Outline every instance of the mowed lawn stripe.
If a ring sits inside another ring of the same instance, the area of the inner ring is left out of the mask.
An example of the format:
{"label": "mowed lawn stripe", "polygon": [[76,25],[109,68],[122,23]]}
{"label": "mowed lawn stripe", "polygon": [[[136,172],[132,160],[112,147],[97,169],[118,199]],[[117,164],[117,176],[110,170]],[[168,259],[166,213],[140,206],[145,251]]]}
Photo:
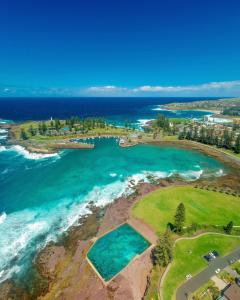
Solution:
{"label": "mowed lawn stripe", "polygon": [[186,220],[185,225],[187,226],[193,223],[213,225],[224,225],[233,220],[234,225],[240,225],[239,217],[240,211],[240,198],[234,196],[212,191],[203,190],[189,186],[182,186],[180,187],[173,187],[157,190],[149,194],[137,203],[134,206],[132,212],[133,216],[149,224],[157,233],[162,232],[166,229],[167,224],[170,222],[174,223],[174,216],[176,209],[180,202],[184,203],[186,210]]}

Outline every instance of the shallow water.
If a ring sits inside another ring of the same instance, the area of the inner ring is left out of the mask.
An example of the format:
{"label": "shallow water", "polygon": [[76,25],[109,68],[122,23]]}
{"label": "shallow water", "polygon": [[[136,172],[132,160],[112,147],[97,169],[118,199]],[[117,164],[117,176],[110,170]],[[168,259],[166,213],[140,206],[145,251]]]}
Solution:
{"label": "shallow water", "polygon": [[104,280],[108,281],[109,280],[123,269],[135,256],[140,254],[146,250],[151,244],[141,235],[130,226],[128,224],[124,224],[100,238],[93,246],[88,253],[88,257],[92,263]]}
{"label": "shallow water", "polygon": [[30,154],[24,149],[17,147],[8,148],[1,146],[0,153],[0,212],[5,213],[0,218],[0,282],[14,275],[19,277],[24,273],[36,251],[50,240],[54,240],[78,220],[79,216],[90,212],[86,205],[92,201],[98,206],[107,204],[124,193],[131,193],[129,182],[142,180],[146,181],[149,174],[159,178],[167,177],[174,173],[178,173],[191,181],[201,176],[220,175],[225,171],[223,165],[209,157],[197,152],[169,147],[161,147],[149,145],[141,145],[129,148],[120,148],[115,139],[109,139],[95,139],[96,146],[94,149],[72,150],[66,150],[57,155],[50,157],[39,155]]}

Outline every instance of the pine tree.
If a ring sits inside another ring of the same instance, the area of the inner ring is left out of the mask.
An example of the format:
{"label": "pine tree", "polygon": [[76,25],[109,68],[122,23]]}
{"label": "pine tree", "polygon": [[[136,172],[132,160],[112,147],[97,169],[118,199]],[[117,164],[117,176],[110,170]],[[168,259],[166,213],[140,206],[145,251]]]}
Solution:
{"label": "pine tree", "polygon": [[28,137],[24,129],[22,128],[21,127],[20,138],[23,140],[27,140],[28,138]]}
{"label": "pine tree", "polygon": [[236,140],[234,149],[235,153],[239,154],[240,152],[240,136],[239,134]]}
{"label": "pine tree", "polygon": [[28,127],[28,131],[33,137],[35,134],[35,130],[34,130],[32,125],[30,125],[29,129]]}
{"label": "pine tree", "polygon": [[152,256],[155,264],[157,264],[163,267],[165,267],[172,261],[173,257],[173,244],[170,232],[168,229],[164,234],[160,235],[159,239],[156,246],[153,251]]}
{"label": "pine tree", "polygon": [[185,220],[185,207],[183,203],[180,203],[177,208],[176,211],[176,213],[174,217],[175,221],[176,232],[177,231],[179,233],[183,232],[182,231]]}
{"label": "pine tree", "polygon": [[231,234],[233,227],[233,222],[231,221],[224,227],[226,228],[224,228],[226,233],[229,234]]}
{"label": "pine tree", "polygon": [[42,130],[43,134],[45,134],[47,130],[47,127],[45,122],[42,122]]}

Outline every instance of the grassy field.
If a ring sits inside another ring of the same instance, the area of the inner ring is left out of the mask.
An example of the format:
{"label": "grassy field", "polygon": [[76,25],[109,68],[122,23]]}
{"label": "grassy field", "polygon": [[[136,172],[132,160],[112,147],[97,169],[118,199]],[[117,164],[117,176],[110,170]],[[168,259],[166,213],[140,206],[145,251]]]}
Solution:
{"label": "grassy field", "polygon": [[144,221],[146,223],[150,225],[158,233],[164,231],[168,223],[174,221],[174,216],[176,209],[180,202],[183,202],[186,208],[186,226],[190,225],[194,222],[199,224],[218,225],[224,225],[233,220],[234,225],[240,225],[239,215],[240,213],[240,198],[216,192],[198,189],[190,186],[184,186],[182,187],[173,187],[157,190],[151,193],[146,196],[134,206],[132,212],[133,216]]}
{"label": "grassy field", "polygon": [[176,289],[186,280],[185,278],[187,274],[195,275],[205,268],[207,265],[202,256],[212,250],[218,251],[220,255],[226,255],[240,245],[240,238],[234,237],[228,237],[216,235],[210,234],[212,235],[205,235],[193,240],[182,240],[177,243],[174,249],[174,259],[171,267],[164,282],[163,291],[163,296],[164,300],[175,300],[175,295]]}

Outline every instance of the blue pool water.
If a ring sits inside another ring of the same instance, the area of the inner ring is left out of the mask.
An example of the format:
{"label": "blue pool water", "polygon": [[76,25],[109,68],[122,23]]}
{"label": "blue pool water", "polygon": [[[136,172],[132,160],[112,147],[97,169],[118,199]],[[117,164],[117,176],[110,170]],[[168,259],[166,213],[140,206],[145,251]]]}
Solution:
{"label": "blue pool water", "polygon": [[87,255],[89,259],[94,266],[105,281],[109,280],[122,270],[135,256],[140,254],[144,252],[151,244],[141,235],[130,226],[128,224],[124,224],[97,240],[97,241],[90,250]]}

